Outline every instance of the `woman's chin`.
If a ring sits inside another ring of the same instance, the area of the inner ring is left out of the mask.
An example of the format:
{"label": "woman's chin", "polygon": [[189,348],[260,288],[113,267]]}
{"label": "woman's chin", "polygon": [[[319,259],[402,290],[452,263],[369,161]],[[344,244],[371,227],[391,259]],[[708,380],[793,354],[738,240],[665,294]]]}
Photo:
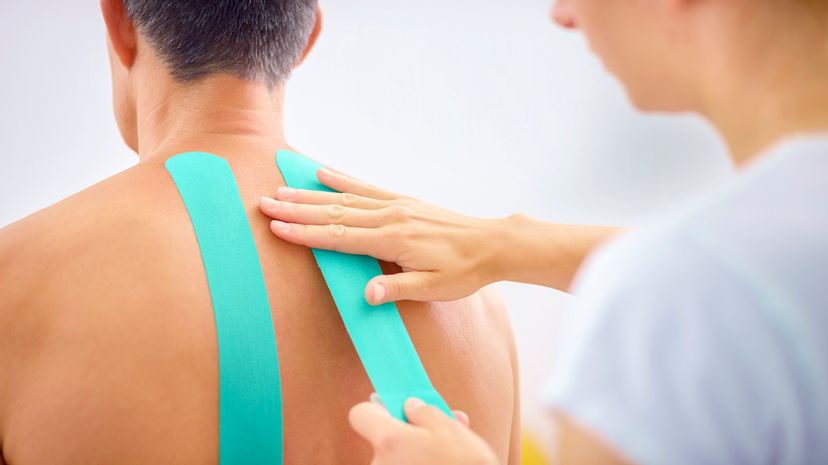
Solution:
{"label": "woman's chin", "polygon": [[627,96],[631,104],[638,110],[643,112],[674,113],[683,113],[692,112],[693,108],[680,98],[677,93],[668,91],[660,92],[654,92],[652,87],[644,91],[637,92],[629,87],[625,86]]}

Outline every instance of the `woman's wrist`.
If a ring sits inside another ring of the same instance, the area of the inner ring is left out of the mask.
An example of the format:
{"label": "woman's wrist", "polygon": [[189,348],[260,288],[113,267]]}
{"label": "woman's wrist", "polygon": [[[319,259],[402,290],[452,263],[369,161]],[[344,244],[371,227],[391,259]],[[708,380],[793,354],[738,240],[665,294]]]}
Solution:
{"label": "woman's wrist", "polygon": [[515,241],[520,239],[514,232],[510,216],[505,218],[483,219],[480,230],[485,232],[475,246],[480,257],[477,267],[481,274],[480,281],[485,285],[503,281],[509,281],[512,274],[511,269],[514,265],[510,257]]}
{"label": "woman's wrist", "polygon": [[532,276],[537,274],[536,255],[547,251],[543,250],[537,250],[539,245],[537,240],[538,228],[543,226],[540,222],[526,215],[520,214],[515,214],[504,218],[488,220],[487,234],[488,242],[483,250],[487,253],[486,258],[486,266],[482,267],[487,274],[486,282],[514,281],[519,282],[533,282]]}

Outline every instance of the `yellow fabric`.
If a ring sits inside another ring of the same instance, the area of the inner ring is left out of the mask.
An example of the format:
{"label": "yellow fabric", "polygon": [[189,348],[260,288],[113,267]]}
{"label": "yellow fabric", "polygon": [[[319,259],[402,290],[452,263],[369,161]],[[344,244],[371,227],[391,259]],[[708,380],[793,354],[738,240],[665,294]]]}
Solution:
{"label": "yellow fabric", "polygon": [[522,435],[521,448],[521,465],[551,465],[551,461],[546,456],[543,450],[530,434],[525,433]]}

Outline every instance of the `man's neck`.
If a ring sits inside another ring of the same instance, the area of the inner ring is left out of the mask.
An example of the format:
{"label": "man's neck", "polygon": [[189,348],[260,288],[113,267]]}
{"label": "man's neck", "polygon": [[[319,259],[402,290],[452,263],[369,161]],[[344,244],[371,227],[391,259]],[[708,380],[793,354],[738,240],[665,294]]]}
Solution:
{"label": "man's neck", "polygon": [[737,44],[730,49],[730,53],[719,54],[719,62],[708,63],[713,72],[708,75],[707,102],[703,112],[719,130],[729,146],[734,162],[738,165],[746,164],[766,149],[783,139],[803,134],[828,132],[828,81],[824,80],[828,72],[828,38],[819,22],[799,21],[795,18],[757,18],[747,26],[733,32],[741,37],[716,37],[717,47],[725,47],[725,43]]}
{"label": "man's neck", "polygon": [[139,92],[137,103],[138,153],[140,162],[161,161],[175,154],[188,151],[209,150],[228,153],[237,153],[245,151],[274,153],[277,147],[285,144],[283,124],[283,88],[270,90],[263,84],[243,80],[225,75],[216,75],[192,84],[180,84],[171,80],[155,81]]}

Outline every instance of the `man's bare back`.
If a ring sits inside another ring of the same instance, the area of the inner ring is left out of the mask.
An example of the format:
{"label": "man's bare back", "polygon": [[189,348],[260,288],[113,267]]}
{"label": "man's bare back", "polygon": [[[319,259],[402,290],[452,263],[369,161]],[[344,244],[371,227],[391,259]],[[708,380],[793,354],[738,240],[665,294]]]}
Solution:
{"label": "man's bare back", "polygon": [[[3,456],[7,465],[147,463],[209,464],[218,462],[218,377],[216,335],[208,287],[193,229],[181,199],[160,158],[156,157],[0,231],[0,436]],[[370,448],[348,428],[347,411],[372,391],[325,284],[309,250],[282,242],[271,235],[268,220],[257,211],[258,199],[285,184],[275,166],[274,152],[191,146],[226,158],[234,171],[258,249],[272,311],[283,383],[285,464],[369,464]],[[496,451],[504,463],[516,463],[518,444],[517,370],[509,323],[501,302],[488,291],[459,302],[428,304],[405,302],[398,307],[433,383],[452,407],[469,412],[473,427]],[[387,265],[385,273],[398,271]]]}
{"label": "man's bare back", "polygon": [[[216,464],[219,445],[217,339],[209,289],[192,223],[164,162],[178,153],[203,150],[225,158],[233,170],[256,243],[268,294],[278,349],[284,409],[284,452],[286,464],[369,464],[370,447],[349,428],[347,413],[353,405],[366,399],[372,390],[310,251],[281,241],[271,234],[268,220],[257,208],[260,196],[272,196],[284,182],[275,164],[275,151],[286,147],[283,125],[284,83],[291,69],[308,54],[320,32],[322,16],[314,0],[210,2],[197,0],[101,0],[112,68],[114,115],[124,140],[141,161],[130,169],[0,231],[0,465],[152,463]],[[413,341],[436,388],[453,408],[469,412],[473,428],[489,442],[504,463],[516,463],[518,452],[518,398],[515,354],[508,321],[501,303],[487,291],[462,301],[442,304],[401,303],[400,310]]]}

